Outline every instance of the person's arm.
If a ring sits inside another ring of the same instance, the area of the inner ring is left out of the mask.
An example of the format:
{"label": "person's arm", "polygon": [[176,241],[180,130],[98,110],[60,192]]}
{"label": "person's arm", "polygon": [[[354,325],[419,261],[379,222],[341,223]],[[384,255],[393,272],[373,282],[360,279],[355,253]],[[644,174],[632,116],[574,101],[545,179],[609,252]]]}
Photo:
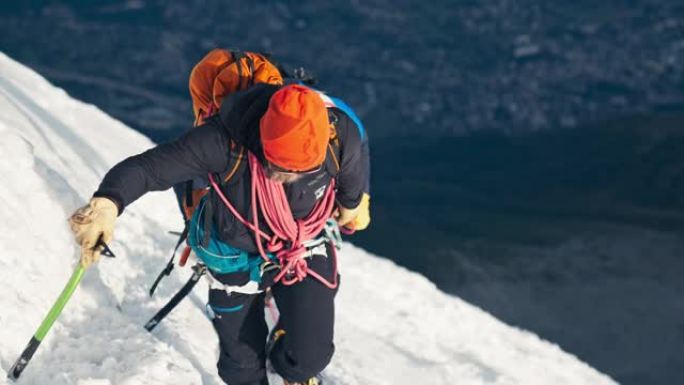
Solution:
{"label": "person's arm", "polygon": [[214,118],[206,124],[196,128],[174,141],[159,145],[143,153],[127,158],[113,167],[105,176],[90,202],[76,211],[69,220],[76,242],[81,246],[81,265],[87,267],[98,260],[103,246],[97,242],[109,243],[112,238],[116,217],[121,214],[125,207],[147,192],[167,189],[177,183],[211,172],[222,172],[228,163],[229,144],[220,122]]}
{"label": "person's arm", "polygon": [[364,230],[370,222],[369,208],[370,192],[370,153],[367,135],[361,132],[352,119],[341,113],[337,126],[337,132],[340,142],[340,170],[338,174],[338,185],[337,198],[340,214],[337,221],[342,225],[347,225],[357,230]]}
{"label": "person's arm", "polygon": [[176,140],[162,144],[140,154],[127,158],[113,167],[105,176],[93,197],[107,197],[116,203],[120,213],[131,203],[147,192],[165,190],[178,183],[192,179],[198,176],[205,176],[210,172],[222,172],[228,163],[229,149],[229,141],[219,121],[210,119],[206,124],[193,129]]}

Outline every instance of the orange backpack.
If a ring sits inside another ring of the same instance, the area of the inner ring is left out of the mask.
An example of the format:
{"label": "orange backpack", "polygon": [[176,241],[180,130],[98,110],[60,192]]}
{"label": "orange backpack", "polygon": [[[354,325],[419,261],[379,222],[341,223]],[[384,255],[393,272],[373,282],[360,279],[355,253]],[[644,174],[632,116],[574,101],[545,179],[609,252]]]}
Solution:
{"label": "orange backpack", "polygon": [[213,49],[192,69],[189,80],[189,87],[193,105],[193,110],[195,117],[195,126],[202,124],[206,118],[218,112],[224,97],[232,93],[243,90],[257,83],[264,83],[278,85],[283,85],[283,77],[280,70],[263,55],[250,52],[231,51],[226,49]]}

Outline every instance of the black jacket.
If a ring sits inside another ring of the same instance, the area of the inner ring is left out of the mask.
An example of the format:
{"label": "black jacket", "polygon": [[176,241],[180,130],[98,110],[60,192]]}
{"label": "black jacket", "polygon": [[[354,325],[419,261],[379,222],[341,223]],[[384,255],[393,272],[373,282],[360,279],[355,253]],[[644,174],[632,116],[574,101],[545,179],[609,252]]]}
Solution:
{"label": "black jacket", "polygon": [[[107,197],[115,201],[122,212],[125,207],[147,192],[165,190],[179,183],[199,178],[206,178],[208,173],[225,173],[229,167],[231,153],[229,145],[231,139],[244,146],[263,161],[263,154],[259,137],[259,120],[266,110],[271,96],[280,87],[260,84],[252,87],[246,91],[234,94],[224,100],[219,114],[209,119],[204,125],[194,128],[176,140],[159,145],[145,152],[128,158],[114,166],[105,176],[94,196]],[[368,143],[351,118],[341,111],[333,108],[330,113],[336,122],[336,128],[340,144],[340,170],[330,167],[330,159],[326,160],[326,167],[293,183],[285,185],[285,190],[294,218],[303,218],[311,211],[317,199],[316,193],[329,184],[333,177],[337,177],[337,202],[344,207],[352,208],[358,205],[364,192],[369,192],[369,162]],[[213,208],[212,215],[221,239],[231,245],[249,252],[257,253],[253,234],[228,211],[219,200],[215,193],[210,193],[209,203]],[[223,192],[244,218],[251,221],[250,173],[246,161],[242,161],[235,175],[222,186]],[[269,234],[270,230],[263,221],[260,227]]]}

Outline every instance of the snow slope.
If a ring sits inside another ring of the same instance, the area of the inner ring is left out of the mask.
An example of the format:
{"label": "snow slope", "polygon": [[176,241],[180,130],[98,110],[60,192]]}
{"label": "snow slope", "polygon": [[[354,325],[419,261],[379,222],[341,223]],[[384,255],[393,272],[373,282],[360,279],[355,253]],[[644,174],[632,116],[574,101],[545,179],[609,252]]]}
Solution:
{"label": "snow slope", "polygon": [[[92,106],[74,100],[30,70],[0,53],[0,218],[0,327],[0,367],[4,373],[14,362],[69,277],[76,259],[76,252],[65,218],[88,198],[108,168],[121,159],[152,146],[151,141]],[[533,334],[506,325],[476,307],[441,292],[421,276],[347,244],[341,255],[343,282],[338,299],[336,337],[338,350],[332,364],[324,373],[327,385],[427,384],[615,384],[611,379]],[[175,239],[165,232],[181,227],[172,193],[150,193],[129,207],[118,223],[112,248],[119,258],[105,261],[91,269],[20,380],[24,384],[132,385],[136,384],[222,384],[215,372],[217,342],[212,326],[202,313],[207,294],[204,282],[150,335],[141,326],[182,284],[190,272],[178,269],[162,283],[154,299],[147,297],[147,288],[167,259]]]}

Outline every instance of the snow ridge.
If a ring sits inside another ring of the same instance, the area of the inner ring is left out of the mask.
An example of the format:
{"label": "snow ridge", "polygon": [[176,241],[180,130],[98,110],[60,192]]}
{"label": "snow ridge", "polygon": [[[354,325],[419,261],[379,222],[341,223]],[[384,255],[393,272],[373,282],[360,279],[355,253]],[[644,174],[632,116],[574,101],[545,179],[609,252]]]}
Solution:
{"label": "snow ridge", "polygon": [[[65,218],[86,200],[108,168],[120,160],[154,145],[149,140],[90,105],[74,100],[29,69],[0,53],[0,176],[0,217],[0,282],[4,283],[0,298],[0,367],[5,373],[26,344],[68,278],[76,259],[76,251]],[[341,256],[342,284],[338,298],[336,334],[337,353],[330,367],[323,374],[327,385],[434,384],[615,384],[611,379],[534,334],[505,325],[487,313],[455,297],[444,294],[425,278],[346,243]],[[147,288],[170,254],[175,238],[166,232],[182,228],[172,193],[150,193],[129,207],[118,222],[112,247],[118,259],[105,260],[87,272],[84,280],[18,383],[24,384],[133,385],[222,384],[215,370],[217,339],[203,312],[207,288],[203,283],[150,335],[141,326],[165,303],[190,275],[189,269],[177,269],[161,285],[154,298],[148,298]],[[8,381],[1,375],[0,385]]]}

